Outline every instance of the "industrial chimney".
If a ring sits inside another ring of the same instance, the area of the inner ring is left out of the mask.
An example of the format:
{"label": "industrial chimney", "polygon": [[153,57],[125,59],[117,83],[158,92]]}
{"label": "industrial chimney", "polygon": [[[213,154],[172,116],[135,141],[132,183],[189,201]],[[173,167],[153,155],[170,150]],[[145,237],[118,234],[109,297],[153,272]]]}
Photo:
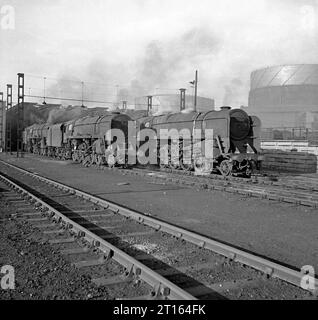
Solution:
{"label": "industrial chimney", "polygon": [[185,111],[186,106],[185,101],[186,103],[185,99],[186,101],[186,89],[182,89],[184,88],[180,89],[180,111],[181,113],[184,109]]}

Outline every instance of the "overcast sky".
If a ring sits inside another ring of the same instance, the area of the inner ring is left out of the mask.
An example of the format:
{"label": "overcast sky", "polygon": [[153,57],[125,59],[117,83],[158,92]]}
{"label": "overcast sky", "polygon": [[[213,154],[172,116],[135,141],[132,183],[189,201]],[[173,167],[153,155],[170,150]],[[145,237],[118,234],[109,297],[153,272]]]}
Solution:
{"label": "overcast sky", "polygon": [[[318,63],[318,1],[313,0],[151,0],[15,0],[0,0],[0,9],[5,5],[11,5],[15,10],[15,30],[0,29],[0,91],[5,91],[5,83],[16,83],[16,72],[26,73],[26,86],[31,88],[31,94],[41,94],[43,85],[42,77],[53,78],[47,81],[48,92],[53,95],[74,96],[74,89],[79,90],[79,84],[61,80],[69,79],[106,84],[109,87],[94,87],[90,84],[86,84],[85,89],[87,98],[114,100],[117,92],[128,95],[159,93],[188,86],[188,82],[193,80],[195,68],[199,70],[199,95],[216,98],[216,105],[229,104],[236,106],[247,104],[250,74],[255,69],[277,64],[310,63]],[[32,78],[27,75],[37,75],[41,78]]]}

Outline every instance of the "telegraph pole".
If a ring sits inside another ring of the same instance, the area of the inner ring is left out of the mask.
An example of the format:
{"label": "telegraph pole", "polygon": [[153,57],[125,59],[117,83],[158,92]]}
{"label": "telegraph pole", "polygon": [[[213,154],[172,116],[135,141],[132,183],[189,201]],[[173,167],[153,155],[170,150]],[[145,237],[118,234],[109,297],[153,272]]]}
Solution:
{"label": "telegraph pole", "polygon": [[22,158],[24,157],[23,150],[23,133],[25,126],[24,105],[24,74],[22,73],[18,73],[18,95],[17,116],[17,158],[21,157]]}
{"label": "telegraph pole", "polygon": [[82,103],[81,107],[84,107],[84,83],[82,80],[81,84],[82,94]]}
{"label": "telegraph pole", "polygon": [[[6,152],[12,154],[12,132],[11,130],[12,126],[13,110],[11,109],[12,107],[12,84],[7,84],[7,97],[6,116],[6,137],[5,135],[6,144],[5,149],[6,147]],[[11,110],[11,114],[9,116],[9,110]]]}
{"label": "telegraph pole", "polygon": [[4,125],[5,113],[5,105],[3,99],[3,92],[0,92],[0,109],[1,107],[0,114],[0,139],[1,143],[0,146],[2,152],[4,149],[5,131]]}
{"label": "telegraph pole", "polygon": [[151,111],[152,111],[152,109],[153,97],[151,96],[147,96],[147,116],[149,116]]}
{"label": "telegraph pole", "polygon": [[186,109],[186,89],[181,88],[180,90],[179,88],[180,92],[180,112]]}
{"label": "telegraph pole", "polygon": [[42,104],[44,105],[48,104],[46,102],[46,96],[45,98],[46,94],[46,77],[44,77],[43,80],[43,100]]}
{"label": "telegraph pole", "polygon": [[198,76],[198,70],[196,70],[195,77],[195,88],[194,103],[194,111],[198,110],[197,109],[197,92]]}
{"label": "telegraph pole", "polygon": [[192,88],[194,87],[195,90],[194,95],[194,111],[198,110],[197,109],[197,92],[198,76],[198,70],[196,70],[195,75],[195,80],[194,80],[189,83],[193,86]]}

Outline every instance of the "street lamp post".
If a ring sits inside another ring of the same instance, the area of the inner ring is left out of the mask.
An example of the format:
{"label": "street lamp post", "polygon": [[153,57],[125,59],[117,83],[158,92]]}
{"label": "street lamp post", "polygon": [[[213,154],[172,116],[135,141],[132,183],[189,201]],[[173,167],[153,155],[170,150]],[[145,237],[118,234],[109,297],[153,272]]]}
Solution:
{"label": "street lamp post", "polygon": [[195,80],[191,81],[190,84],[192,84],[194,87],[194,111],[198,110],[197,109],[197,92],[198,76],[198,70],[196,70],[195,75]]}

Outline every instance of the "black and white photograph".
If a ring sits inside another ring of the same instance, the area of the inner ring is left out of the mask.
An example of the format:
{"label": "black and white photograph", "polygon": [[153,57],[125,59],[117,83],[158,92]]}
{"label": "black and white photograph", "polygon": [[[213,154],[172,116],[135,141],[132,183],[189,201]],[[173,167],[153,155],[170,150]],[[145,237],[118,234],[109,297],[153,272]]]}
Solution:
{"label": "black and white photograph", "polygon": [[315,301],[318,294],[318,0],[0,0],[0,301],[69,301],[94,302],[107,307],[105,314],[120,319],[150,319],[189,316],[194,319],[211,319],[215,301]]}

